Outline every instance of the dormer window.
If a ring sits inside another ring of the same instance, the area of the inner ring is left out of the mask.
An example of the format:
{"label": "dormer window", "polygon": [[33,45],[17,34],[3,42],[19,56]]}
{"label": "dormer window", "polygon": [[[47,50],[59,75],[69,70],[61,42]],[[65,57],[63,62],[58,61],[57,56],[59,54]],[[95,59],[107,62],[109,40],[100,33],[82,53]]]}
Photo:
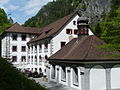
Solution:
{"label": "dormer window", "polygon": [[12,40],[17,40],[17,34],[12,34]]}
{"label": "dormer window", "polygon": [[21,35],[22,41],[26,41],[26,35]]}

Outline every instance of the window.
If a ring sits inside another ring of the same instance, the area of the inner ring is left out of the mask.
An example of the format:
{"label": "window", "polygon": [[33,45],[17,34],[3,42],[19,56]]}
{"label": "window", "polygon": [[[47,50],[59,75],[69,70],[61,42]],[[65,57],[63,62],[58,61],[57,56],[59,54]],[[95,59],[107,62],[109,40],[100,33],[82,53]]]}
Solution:
{"label": "window", "polygon": [[76,25],[76,21],[73,21],[73,25]]}
{"label": "window", "polygon": [[45,57],[46,61],[48,58],[46,54]]}
{"label": "window", "polygon": [[26,61],[26,56],[22,56],[21,59],[22,63],[24,61]]}
{"label": "window", "polygon": [[66,34],[72,34],[72,29],[66,29]]}
{"label": "window", "polygon": [[17,46],[12,46],[12,50],[13,52],[17,52]]}
{"label": "window", "polygon": [[41,54],[42,50],[42,46],[40,42],[39,47],[39,51]]}
{"label": "window", "polygon": [[75,28],[74,33],[75,34],[79,33],[78,32]]}
{"label": "window", "polygon": [[12,40],[17,40],[17,34],[12,34]]}
{"label": "window", "polygon": [[48,43],[45,43],[45,49],[49,48],[48,47]]}
{"label": "window", "polygon": [[26,52],[26,46],[22,46],[21,49],[22,52]]}
{"label": "window", "polygon": [[21,38],[22,36],[22,41],[25,41],[26,39],[26,35],[22,35]]}
{"label": "window", "polygon": [[61,42],[61,47],[63,47],[66,43],[67,42]]}
{"label": "window", "polygon": [[12,62],[16,62],[17,60],[17,56],[12,56]]}

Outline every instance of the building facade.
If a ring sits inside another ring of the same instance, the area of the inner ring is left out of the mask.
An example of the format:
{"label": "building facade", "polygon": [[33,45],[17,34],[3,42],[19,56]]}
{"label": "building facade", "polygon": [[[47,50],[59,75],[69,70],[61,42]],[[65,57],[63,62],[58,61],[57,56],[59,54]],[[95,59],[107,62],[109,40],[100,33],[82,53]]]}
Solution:
{"label": "building facade", "polygon": [[40,30],[36,28],[24,27],[21,26],[17,23],[16,22],[13,26],[8,29],[2,34],[2,38],[1,43],[2,43],[1,47],[2,51],[1,54],[2,52],[2,57],[5,58],[11,62],[12,62],[12,63],[15,67],[19,67],[23,65],[24,63],[24,65],[27,64],[27,56],[28,58],[27,52],[28,48],[27,43],[28,42],[37,35],[40,33],[38,32],[42,32]]}
{"label": "building facade", "polygon": [[112,58],[108,57],[109,55],[120,54],[120,52],[117,51],[113,52],[108,52],[104,50],[98,48],[99,46],[104,45],[105,45],[105,42],[100,39],[96,36],[94,35],[90,35],[89,37],[88,28],[89,28],[88,24],[88,20],[84,18],[79,18],[78,21],[78,30],[77,32],[78,38],[74,39],[71,41],[57,52],[48,58],[50,65],[51,63],[50,70],[50,80],[56,82],[69,86],[75,88],[79,90],[119,90],[120,88],[120,76],[119,78],[120,72],[120,58]]}

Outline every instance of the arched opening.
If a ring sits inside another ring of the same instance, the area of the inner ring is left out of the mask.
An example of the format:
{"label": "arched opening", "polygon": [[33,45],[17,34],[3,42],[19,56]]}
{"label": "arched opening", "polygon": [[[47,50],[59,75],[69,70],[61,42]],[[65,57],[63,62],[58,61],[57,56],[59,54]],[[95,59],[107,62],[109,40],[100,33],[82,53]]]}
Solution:
{"label": "arched opening", "polygon": [[73,68],[73,73],[72,71],[73,75],[73,83],[74,85],[78,85],[78,69],[77,68]]}
{"label": "arched opening", "polygon": [[66,67],[62,67],[61,70],[61,79],[62,81],[66,81]]}
{"label": "arched opening", "polygon": [[115,65],[111,70],[111,89],[120,90],[120,65]]}
{"label": "arched opening", "polygon": [[52,65],[51,72],[51,78],[54,79],[55,79],[55,65]]}
{"label": "arched opening", "polygon": [[106,90],[106,75],[105,70],[102,66],[98,65],[96,66],[94,66],[90,71],[90,90]]}

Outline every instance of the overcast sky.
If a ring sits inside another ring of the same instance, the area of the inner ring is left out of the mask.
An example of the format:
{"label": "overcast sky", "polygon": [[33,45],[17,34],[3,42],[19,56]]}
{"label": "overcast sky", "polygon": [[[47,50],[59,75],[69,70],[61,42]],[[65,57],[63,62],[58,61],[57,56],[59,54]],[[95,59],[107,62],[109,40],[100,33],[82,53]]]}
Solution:
{"label": "overcast sky", "polygon": [[18,22],[18,23],[22,24],[27,20],[29,20],[27,19],[33,16],[37,14],[36,13],[41,9],[41,7],[51,1],[54,1],[52,0],[0,0],[0,8],[3,8],[6,12],[8,15],[8,16],[13,18],[14,22]]}

